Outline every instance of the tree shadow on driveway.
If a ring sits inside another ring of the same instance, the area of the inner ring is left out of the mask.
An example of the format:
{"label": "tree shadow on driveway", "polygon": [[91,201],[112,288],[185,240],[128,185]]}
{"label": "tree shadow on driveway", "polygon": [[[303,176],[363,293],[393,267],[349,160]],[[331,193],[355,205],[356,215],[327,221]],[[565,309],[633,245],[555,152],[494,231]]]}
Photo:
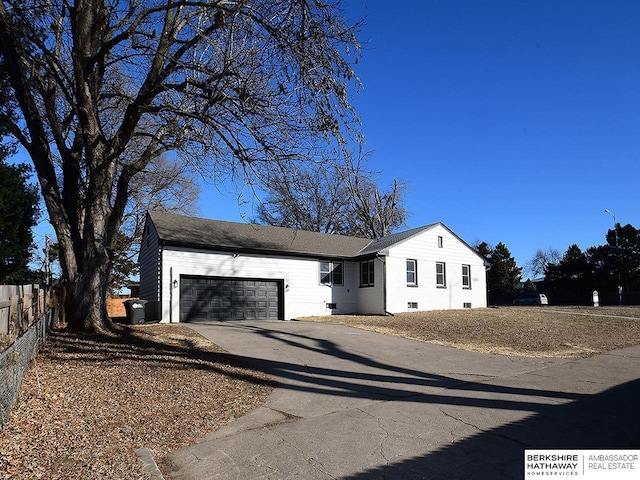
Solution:
{"label": "tree shadow on driveway", "polygon": [[[421,404],[436,404],[454,412],[466,407],[521,412],[509,416],[520,419],[493,426],[474,425],[473,410],[466,410],[469,431],[475,432],[453,443],[445,444],[427,454],[389,463],[343,478],[349,480],[393,478],[412,479],[521,479],[524,473],[524,449],[619,449],[640,448],[640,379],[629,381],[595,394],[565,392],[548,388],[533,388],[500,384],[490,377],[474,380],[429,372],[428,367],[424,369],[386,363],[356,352],[346,350],[331,340],[273,328],[229,323],[225,328],[241,329],[306,352],[314,359],[312,363],[290,361],[296,354],[280,359],[258,359],[247,355],[241,357],[243,361],[277,378],[283,390],[350,398]],[[308,358],[300,351],[298,358]],[[335,359],[345,360],[343,365]],[[527,382],[514,382],[523,386]]]}
{"label": "tree shadow on driveway", "polygon": [[640,449],[640,380],[635,380],[594,395],[587,396],[566,404],[540,406],[537,412],[523,420],[478,433],[429,454],[382,466],[343,478],[343,480],[365,480],[399,478],[406,479],[430,479],[465,480],[522,479],[524,470],[524,450],[529,449]]}
{"label": "tree shadow on driveway", "polygon": [[[288,390],[374,400],[388,400],[397,399],[420,403],[437,403],[517,410],[535,411],[537,403],[533,401],[537,398],[552,399],[559,401],[568,401],[583,398],[585,394],[490,384],[488,381],[472,381],[422,370],[382,362],[362,354],[345,350],[332,341],[289,332],[243,324],[221,324],[215,326],[244,330],[287,345],[292,348],[305,350],[319,355],[313,363],[302,361],[296,363],[289,361],[257,358],[250,356],[235,355],[241,362],[274,376],[281,382],[280,387]],[[465,391],[503,395],[501,400],[459,395]],[[323,365],[329,360],[340,359],[346,362],[338,368]],[[424,387],[433,387],[446,390],[446,394],[436,394],[434,390],[424,393]],[[505,395],[512,395],[512,399],[505,399]]]}

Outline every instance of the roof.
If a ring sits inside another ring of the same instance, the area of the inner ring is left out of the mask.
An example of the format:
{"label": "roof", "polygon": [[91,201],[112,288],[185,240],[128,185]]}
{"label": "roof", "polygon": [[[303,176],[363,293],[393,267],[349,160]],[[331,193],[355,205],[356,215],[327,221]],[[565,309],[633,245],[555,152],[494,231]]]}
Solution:
{"label": "roof", "polygon": [[213,248],[231,251],[263,252],[326,257],[351,258],[370,243],[370,239],[305,231],[279,227],[231,222],[191,217],[156,211],[150,211],[149,215],[155,227],[161,242],[169,245],[208,248]]}
{"label": "roof", "polygon": [[162,244],[168,245],[242,252],[280,254],[347,259],[351,258],[371,256],[381,253],[385,250],[416,235],[440,224],[458,238],[453,232],[441,223],[435,223],[390,235],[374,240],[348,236],[298,230],[287,228],[198,218],[151,210],[149,214]]}
{"label": "roof", "polygon": [[438,224],[436,223],[393,234],[371,241],[368,246],[359,252],[359,256],[363,256],[369,254],[378,253],[417,234],[430,229]]}

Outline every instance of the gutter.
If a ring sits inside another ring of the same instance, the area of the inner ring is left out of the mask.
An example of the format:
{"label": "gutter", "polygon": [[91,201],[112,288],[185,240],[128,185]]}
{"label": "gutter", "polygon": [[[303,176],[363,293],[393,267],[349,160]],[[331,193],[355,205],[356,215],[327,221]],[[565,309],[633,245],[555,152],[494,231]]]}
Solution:
{"label": "gutter", "polygon": [[168,247],[172,247],[229,253],[263,255],[274,255],[283,257],[328,259],[346,261],[356,261],[358,257],[357,253],[353,255],[349,254],[339,254],[327,252],[313,252],[284,250],[249,247],[240,245],[238,246],[222,245],[202,244],[195,242],[183,242],[160,239],[161,244]]}

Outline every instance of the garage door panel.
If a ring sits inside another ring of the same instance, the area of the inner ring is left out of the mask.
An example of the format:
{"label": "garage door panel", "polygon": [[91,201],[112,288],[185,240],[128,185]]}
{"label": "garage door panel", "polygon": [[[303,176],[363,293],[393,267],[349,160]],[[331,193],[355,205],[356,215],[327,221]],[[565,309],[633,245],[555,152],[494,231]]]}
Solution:
{"label": "garage door panel", "polygon": [[276,280],[272,281],[249,279],[233,279],[218,277],[195,277],[181,276],[180,285],[180,317],[182,322],[216,321],[266,319],[277,319],[283,317],[281,292],[283,283]]}

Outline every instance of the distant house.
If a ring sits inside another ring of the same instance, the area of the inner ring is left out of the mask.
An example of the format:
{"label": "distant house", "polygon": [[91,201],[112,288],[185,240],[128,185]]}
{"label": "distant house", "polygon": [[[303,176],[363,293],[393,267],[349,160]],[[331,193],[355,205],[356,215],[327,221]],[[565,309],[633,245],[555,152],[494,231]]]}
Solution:
{"label": "distant house", "polygon": [[364,314],[383,314],[426,310],[486,307],[486,277],[484,259],[445,225],[436,223],[373,240],[268,226],[203,219],[152,211],[147,214],[140,254],[140,298],[148,301],[146,319],[167,322],[188,322],[247,319],[292,319],[306,316],[355,313]]}

